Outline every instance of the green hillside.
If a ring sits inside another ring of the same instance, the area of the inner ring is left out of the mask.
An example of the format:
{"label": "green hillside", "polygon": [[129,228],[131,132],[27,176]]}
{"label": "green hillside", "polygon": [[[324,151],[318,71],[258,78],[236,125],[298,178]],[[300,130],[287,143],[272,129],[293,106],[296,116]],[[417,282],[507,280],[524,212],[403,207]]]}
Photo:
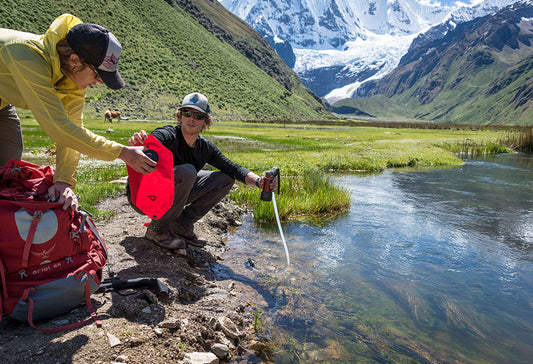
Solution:
{"label": "green hillside", "polygon": [[218,1],[206,0],[164,0],[183,9],[209,31],[221,40],[229,44],[289,90],[293,90],[297,86],[303,86],[300,82],[296,73],[289,68],[258,32],[253,29],[244,21],[223,7]]}
{"label": "green hillside", "polygon": [[125,117],[137,118],[173,119],[174,110],[185,94],[195,91],[204,93],[209,98],[215,119],[296,119],[303,120],[323,118],[329,115],[324,106],[303,85],[287,89],[232,47],[208,31],[182,9],[163,0],[103,0],[85,1],[48,0],[2,0],[0,11],[0,27],[16,29],[42,34],[55,17],[66,12],[78,16],[82,21],[98,23],[106,27],[116,35],[123,47],[119,69],[127,85],[123,90],[113,91],[101,85],[88,89],[85,114],[89,116],[99,116],[105,108],[120,109]]}

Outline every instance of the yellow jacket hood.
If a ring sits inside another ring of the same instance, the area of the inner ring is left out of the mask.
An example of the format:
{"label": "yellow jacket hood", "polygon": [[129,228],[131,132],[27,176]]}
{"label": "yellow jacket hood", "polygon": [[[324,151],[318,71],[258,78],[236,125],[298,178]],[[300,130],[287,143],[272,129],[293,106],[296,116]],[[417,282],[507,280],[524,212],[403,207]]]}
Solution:
{"label": "yellow jacket hood", "polygon": [[57,43],[66,36],[67,31],[82,21],[71,14],[63,14],[53,21],[46,33],[41,35],[0,28],[0,109],[10,104],[16,107],[31,110],[34,116],[43,129],[57,144],[55,180],[69,183],[74,186],[80,152],[101,160],[115,160],[122,150],[122,145],[95,134],[83,127],[82,115],[85,99],[85,90],[77,88],[75,84],[61,72],[59,57],[56,50]]}

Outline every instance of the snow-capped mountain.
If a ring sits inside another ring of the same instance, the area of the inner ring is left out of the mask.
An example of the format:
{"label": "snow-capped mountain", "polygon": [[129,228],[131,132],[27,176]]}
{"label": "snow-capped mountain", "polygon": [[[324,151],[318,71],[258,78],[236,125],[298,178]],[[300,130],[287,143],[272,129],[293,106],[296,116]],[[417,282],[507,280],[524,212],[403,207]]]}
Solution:
{"label": "snow-capped mountain", "polygon": [[427,2],[408,0],[260,0],[220,0],[222,5],[248,23],[262,35],[280,39],[289,42],[294,48],[315,49],[340,49],[347,41],[353,41],[359,38],[366,39],[369,33],[381,35],[410,35],[437,23],[446,17],[453,8],[446,6],[434,5]]}
{"label": "snow-capped mountain", "polygon": [[[459,24],[443,37],[431,38],[425,34],[414,42],[406,55],[401,58],[398,67],[381,79],[365,82],[355,92],[354,99],[346,99],[332,105],[333,110],[340,112],[366,114],[373,113],[377,116],[397,117],[401,119],[414,119],[453,123],[530,125],[532,120],[533,100],[533,28],[533,0],[522,0],[491,14]],[[376,109],[373,97],[378,95],[391,101],[381,103],[380,107]]]}
{"label": "snow-capped mountain", "polygon": [[440,3],[429,0],[219,0],[223,6],[244,20],[264,37],[285,61],[299,76],[303,83],[318,95],[323,96],[331,102],[344,98],[350,97],[360,84],[370,79],[380,78],[396,67],[401,57],[406,53],[414,39],[434,26],[444,24],[433,36],[453,28],[455,25],[495,11],[517,0],[486,0],[475,5],[467,5],[463,3]]}

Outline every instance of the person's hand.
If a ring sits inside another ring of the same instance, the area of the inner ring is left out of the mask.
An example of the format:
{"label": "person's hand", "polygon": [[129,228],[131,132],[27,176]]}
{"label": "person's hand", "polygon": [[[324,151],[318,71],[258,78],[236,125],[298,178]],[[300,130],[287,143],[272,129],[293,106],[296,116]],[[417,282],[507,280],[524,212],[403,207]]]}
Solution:
{"label": "person's hand", "polygon": [[[270,182],[269,189],[267,190],[272,191],[277,191],[278,182],[277,178],[273,178]],[[263,190],[265,183],[269,182],[268,181],[268,179],[263,176],[263,177],[260,178],[258,182],[258,187]]]}
{"label": "person's hand", "polygon": [[[260,177],[251,171],[246,177],[245,181],[247,185],[255,186],[263,190],[264,185],[267,181],[267,180],[264,176]],[[278,183],[277,178],[273,178],[269,185],[271,191],[277,191],[277,189]]]}
{"label": "person's hand", "polygon": [[155,167],[157,163],[148,157],[143,151],[146,148],[143,146],[124,146],[119,156],[119,158],[138,173],[147,174],[156,171]]}
{"label": "person's hand", "polygon": [[147,133],[143,130],[139,130],[141,131],[139,132],[134,133],[132,137],[128,140],[128,145],[131,146],[144,145],[144,142],[148,137]]}
{"label": "person's hand", "polygon": [[73,210],[77,211],[79,206],[78,198],[70,187],[70,185],[66,183],[62,182],[57,182],[48,189],[48,194],[50,201],[63,203],[62,209],[64,210],[70,207]]}

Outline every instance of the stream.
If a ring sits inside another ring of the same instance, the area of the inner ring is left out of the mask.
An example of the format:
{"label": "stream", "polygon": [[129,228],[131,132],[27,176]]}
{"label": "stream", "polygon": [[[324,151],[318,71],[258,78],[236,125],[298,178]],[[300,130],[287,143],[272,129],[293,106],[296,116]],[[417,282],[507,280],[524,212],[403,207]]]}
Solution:
{"label": "stream", "polygon": [[332,181],[351,192],[351,210],[329,221],[317,222],[291,222],[282,224],[291,262],[288,271],[284,249],[277,226],[255,223],[251,215],[246,216],[241,227],[227,237],[228,249],[220,268],[220,277],[242,281],[255,292],[256,332],[269,345],[268,358],[277,363],[531,363],[533,351],[533,154],[511,154],[468,160],[460,167],[432,169],[389,170],[378,174],[336,175]]}

